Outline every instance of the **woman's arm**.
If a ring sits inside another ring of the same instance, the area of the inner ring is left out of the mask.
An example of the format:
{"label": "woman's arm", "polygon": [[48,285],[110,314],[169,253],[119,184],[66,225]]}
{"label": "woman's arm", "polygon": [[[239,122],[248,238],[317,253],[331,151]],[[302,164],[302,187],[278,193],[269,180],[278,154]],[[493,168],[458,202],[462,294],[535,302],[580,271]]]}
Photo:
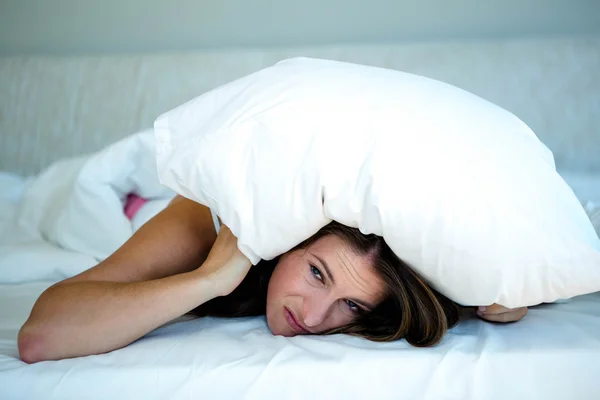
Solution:
{"label": "woman's arm", "polygon": [[102,353],[125,346],[152,330],[215,297],[228,294],[242,281],[251,264],[237,249],[237,240],[224,225],[216,241],[209,209],[186,199],[178,198],[162,212],[146,224],[125,244],[116,252],[97,266],[74,277],[53,285],[42,294],[34,306],[29,318],[19,332],[18,344],[21,357],[25,362],[33,362]]}
{"label": "woman's arm", "polygon": [[189,272],[155,280],[128,283],[101,281],[78,281],[55,285],[44,292],[37,301],[28,320],[19,332],[18,342],[19,350],[22,360],[29,363],[103,353],[126,346],[152,330],[217,296],[210,283],[199,274]]}
{"label": "woman's arm", "polygon": [[125,243],[116,251],[105,260],[94,267],[83,272],[60,283],[79,281],[97,281],[130,282],[142,281],[160,278],[194,270],[204,262],[217,237],[213,223],[210,211],[207,207],[177,195],[168,206],[145,224]]}

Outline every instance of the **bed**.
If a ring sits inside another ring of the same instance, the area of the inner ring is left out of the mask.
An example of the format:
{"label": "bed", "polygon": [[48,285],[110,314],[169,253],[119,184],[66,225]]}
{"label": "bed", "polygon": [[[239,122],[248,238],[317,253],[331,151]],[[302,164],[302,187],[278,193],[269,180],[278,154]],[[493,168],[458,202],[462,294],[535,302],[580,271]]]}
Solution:
{"label": "bed", "polygon": [[[275,398],[416,399],[597,399],[600,395],[600,293],[531,308],[527,317],[517,324],[499,325],[481,322],[469,311],[438,347],[426,349],[414,348],[402,341],[380,344],[345,335],[287,338],[271,336],[263,318],[223,319],[178,319],[152,332],[126,348],[101,355],[27,365],[18,358],[16,336],[38,295],[52,283],[92,266],[139,227],[144,220],[128,222],[119,207],[124,194],[143,185],[154,202],[144,218],[159,210],[172,194],[163,192],[143,162],[125,164],[145,143],[148,132],[130,136],[148,126],[158,114],[214,86],[285,57],[299,54],[361,62],[420,73],[456,84],[496,102],[521,116],[553,150],[561,171],[600,231],[600,141],[597,137],[599,84],[597,72],[599,38],[555,38],[539,40],[301,49],[186,54],[84,57],[9,57],[0,60],[0,103],[8,112],[0,121],[0,169],[7,172],[0,174],[0,399],[186,399],[190,398],[265,399]],[[83,186],[106,206],[102,219],[93,213],[97,206],[81,209],[73,206],[58,189],[68,187],[69,178],[82,180],[81,167],[93,163],[113,168],[87,168]],[[108,162],[102,155],[82,156],[119,140],[119,147],[109,155],[119,162]],[[119,172],[126,170],[137,176],[133,181]],[[547,63],[549,57],[556,61],[551,69]],[[59,159],[53,170],[45,168]]]}
{"label": "bed", "polygon": [[[600,293],[532,308],[528,316],[518,324],[498,325],[482,322],[466,310],[460,324],[449,333],[440,345],[430,349],[413,348],[403,341],[381,344],[345,335],[285,338],[272,336],[262,317],[231,320],[214,318],[193,319],[182,317],[152,332],[128,347],[101,355],[27,365],[18,359],[17,334],[37,297],[54,282],[89,267],[119,244],[112,241],[114,237],[125,239],[166,204],[172,194],[161,190],[155,173],[146,164],[152,138],[152,131],[144,131],[125,139],[92,156],[60,162],[35,178],[25,179],[9,174],[0,175],[3,192],[0,209],[0,346],[0,389],[6,399],[199,398],[266,398],[497,399],[520,398],[561,399],[594,399],[600,391],[600,382],[596,368],[600,353]],[[141,188],[151,195],[150,209],[140,213],[142,220],[126,221],[120,200],[127,193]],[[592,216],[600,199],[600,187],[597,176],[572,176],[567,177],[575,191],[594,197],[587,205]],[[86,208],[93,201],[85,197],[85,193],[91,193],[97,202]],[[56,185],[56,176],[63,177],[64,184]]]}

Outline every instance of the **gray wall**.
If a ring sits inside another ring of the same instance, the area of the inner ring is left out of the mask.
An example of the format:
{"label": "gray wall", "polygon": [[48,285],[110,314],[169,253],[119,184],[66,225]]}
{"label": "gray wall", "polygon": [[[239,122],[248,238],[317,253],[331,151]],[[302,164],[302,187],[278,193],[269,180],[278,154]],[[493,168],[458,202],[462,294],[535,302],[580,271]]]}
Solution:
{"label": "gray wall", "polygon": [[596,0],[324,0],[99,0],[0,0],[0,55],[28,54],[35,53],[56,54],[140,52],[236,47],[257,47],[410,41],[551,35],[600,34],[600,1]]}

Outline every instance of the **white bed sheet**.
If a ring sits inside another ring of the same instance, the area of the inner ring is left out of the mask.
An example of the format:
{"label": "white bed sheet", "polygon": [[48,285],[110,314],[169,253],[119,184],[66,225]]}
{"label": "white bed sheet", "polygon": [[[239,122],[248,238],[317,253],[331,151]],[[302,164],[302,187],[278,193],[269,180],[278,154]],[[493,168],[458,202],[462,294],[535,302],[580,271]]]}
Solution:
{"label": "white bed sheet", "polygon": [[379,344],[347,336],[282,338],[271,336],[263,318],[248,318],[233,320],[207,318],[176,322],[158,329],[126,348],[101,355],[27,365],[17,358],[16,335],[35,299],[50,283],[39,282],[16,285],[0,285],[0,399],[193,399],[201,398],[254,399],[365,399],[369,398],[388,399],[597,399],[600,392],[600,294],[588,295],[564,303],[535,307],[519,324],[495,325],[471,319],[464,321],[449,333],[441,345],[428,349],[413,348],[402,342]]}

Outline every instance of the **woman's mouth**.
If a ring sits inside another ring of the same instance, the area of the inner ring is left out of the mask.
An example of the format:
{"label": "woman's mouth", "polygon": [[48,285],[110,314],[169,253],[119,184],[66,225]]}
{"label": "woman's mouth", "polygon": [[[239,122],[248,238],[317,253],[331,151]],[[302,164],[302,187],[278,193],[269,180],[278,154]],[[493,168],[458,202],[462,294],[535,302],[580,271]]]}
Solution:
{"label": "woman's mouth", "polygon": [[294,332],[298,334],[305,334],[309,333],[308,331],[301,326],[297,320],[292,312],[286,307],[284,307],[284,315],[287,322]]}

